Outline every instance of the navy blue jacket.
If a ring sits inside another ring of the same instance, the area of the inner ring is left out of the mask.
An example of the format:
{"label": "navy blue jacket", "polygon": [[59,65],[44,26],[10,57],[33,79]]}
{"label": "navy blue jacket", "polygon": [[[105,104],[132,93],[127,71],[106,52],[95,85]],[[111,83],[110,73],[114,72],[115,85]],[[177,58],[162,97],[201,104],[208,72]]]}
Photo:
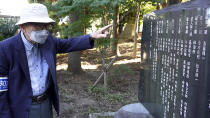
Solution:
{"label": "navy blue jacket", "polygon": [[[30,107],[32,100],[32,90],[31,85],[28,65],[25,48],[23,43],[20,33],[8,39],[4,40],[0,42],[0,77],[8,77],[8,90],[1,92],[0,90],[0,118],[28,118]],[[50,89],[50,96],[52,100],[53,106],[59,115],[59,101],[58,90],[56,80],[56,54],[59,53],[66,53],[66,52],[82,50],[92,48],[94,43],[93,41],[89,41],[90,36],[86,35],[74,38],[68,39],[58,39],[51,36],[53,35],[49,35],[46,43],[40,46],[41,51],[45,58],[48,64],[52,81]]]}

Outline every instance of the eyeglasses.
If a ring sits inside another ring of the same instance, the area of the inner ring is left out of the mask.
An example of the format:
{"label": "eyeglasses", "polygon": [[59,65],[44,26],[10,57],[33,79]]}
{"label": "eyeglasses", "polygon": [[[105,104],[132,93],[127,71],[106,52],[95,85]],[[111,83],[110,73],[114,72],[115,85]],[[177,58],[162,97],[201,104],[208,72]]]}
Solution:
{"label": "eyeglasses", "polygon": [[33,26],[35,29],[39,29],[44,30],[42,29],[47,29],[51,26],[48,22],[48,24],[44,23],[28,23],[28,24]]}

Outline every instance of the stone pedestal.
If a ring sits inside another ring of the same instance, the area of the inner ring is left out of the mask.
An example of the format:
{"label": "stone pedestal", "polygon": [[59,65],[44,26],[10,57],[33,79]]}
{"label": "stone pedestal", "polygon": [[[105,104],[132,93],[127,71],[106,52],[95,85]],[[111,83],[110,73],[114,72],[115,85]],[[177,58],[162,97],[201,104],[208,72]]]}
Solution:
{"label": "stone pedestal", "polygon": [[124,106],[118,110],[114,117],[115,118],[154,118],[148,111],[141,103],[135,103],[133,104],[129,104]]}

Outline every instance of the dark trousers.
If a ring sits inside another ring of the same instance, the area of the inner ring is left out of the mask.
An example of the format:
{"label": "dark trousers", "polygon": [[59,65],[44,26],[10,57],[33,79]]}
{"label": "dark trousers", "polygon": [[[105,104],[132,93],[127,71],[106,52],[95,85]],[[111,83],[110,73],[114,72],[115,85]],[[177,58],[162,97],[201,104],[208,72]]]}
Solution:
{"label": "dark trousers", "polygon": [[40,103],[36,103],[32,102],[30,109],[29,116],[29,118],[53,118],[52,108],[52,104],[50,99],[49,98],[44,101]]}

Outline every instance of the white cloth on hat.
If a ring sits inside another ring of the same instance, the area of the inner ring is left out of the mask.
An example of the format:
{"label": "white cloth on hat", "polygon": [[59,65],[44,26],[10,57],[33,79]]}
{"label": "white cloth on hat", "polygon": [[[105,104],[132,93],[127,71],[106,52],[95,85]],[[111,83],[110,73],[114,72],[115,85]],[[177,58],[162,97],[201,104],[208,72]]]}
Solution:
{"label": "white cloth on hat", "polygon": [[42,5],[44,4],[35,3],[31,3],[33,4],[29,4],[24,7],[21,11],[20,16],[20,20],[15,24],[18,25],[19,25],[30,22],[39,23],[51,23],[55,22],[54,20],[49,17],[48,12],[46,6]]}

